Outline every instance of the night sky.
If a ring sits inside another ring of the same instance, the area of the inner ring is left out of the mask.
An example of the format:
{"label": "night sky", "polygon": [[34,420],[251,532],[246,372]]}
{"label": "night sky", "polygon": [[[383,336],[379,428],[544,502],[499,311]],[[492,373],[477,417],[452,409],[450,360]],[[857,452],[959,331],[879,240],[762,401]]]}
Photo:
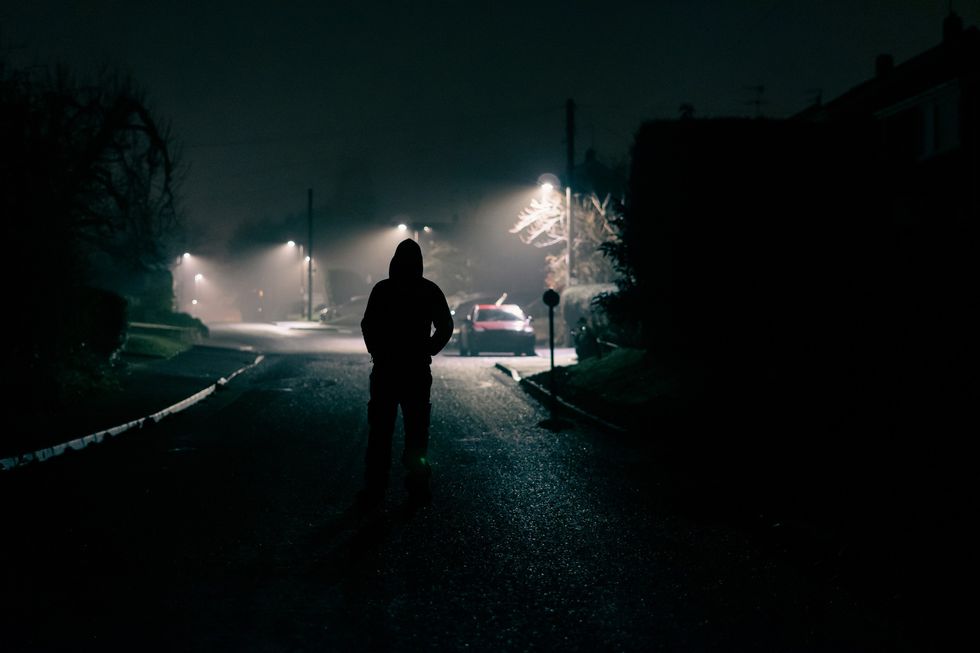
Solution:
{"label": "night sky", "polygon": [[[632,135],[643,118],[676,118],[680,103],[693,102],[698,116],[753,115],[751,85],[765,85],[763,114],[783,117],[805,108],[820,88],[825,101],[872,75],[874,55],[888,51],[900,62],[939,42],[947,0],[892,0],[888,2],[777,0],[716,1],[479,3],[273,2],[193,3],[86,0],[82,2],[5,2],[0,15],[0,41],[16,64],[68,62],[82,74],[104,66],[132,74],[147,90],[152,107],[171,122],[189,169],[183,189],[186,218],[196,232],[224,238],[240,222],[304,212],[307,186],[315,189],[318,211],[343,211],[353,198],[367,197],[380,221],[406,215],[422,220],[474,219],[497,195],[534,184],[539,174],[564,170],[563,102],[572,96],[579,105],[577,147],[579,159],[591,145],[606,163],[626,160]],[[954,2],[967,25],[980,23],[980,2]],[[514,218],[500,216],[502,230]]]}

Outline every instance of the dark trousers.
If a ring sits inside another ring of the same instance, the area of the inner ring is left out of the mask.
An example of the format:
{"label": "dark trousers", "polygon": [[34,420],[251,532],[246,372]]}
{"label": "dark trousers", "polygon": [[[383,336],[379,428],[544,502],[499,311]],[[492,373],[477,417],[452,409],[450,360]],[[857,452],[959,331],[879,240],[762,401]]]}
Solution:
{"label": "dark trousers", "polygon": [[402,410],[405,438],[405,445],[402,461],[410,473],[428,466],[424,460],[427,450],[429,432],[431,375],[429,365],[425,363],[410,365],[387,365],[375,363],[370,376],[370,400],[368,406],[369,438],[365,460],[365,479],[367,487],[380,491],[387,487],[391,463],[392,438],[399,404]]}

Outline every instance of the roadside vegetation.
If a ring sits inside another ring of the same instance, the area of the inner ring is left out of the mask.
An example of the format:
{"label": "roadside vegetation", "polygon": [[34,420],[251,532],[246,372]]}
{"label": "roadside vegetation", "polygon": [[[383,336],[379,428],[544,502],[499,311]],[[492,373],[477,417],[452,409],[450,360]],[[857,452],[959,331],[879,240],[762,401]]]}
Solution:
{"label": "roadside vegetation", "polygon": [[[556,371],[559,395],[597,416],[626,428],[639,442],[654,446],[680,499],[699,512],[780,533],[810,551],[822,569],[866,579],[869,590],[896,596],[930,596],[931,579],[924,573],[912,574],[902,562],[918,556],[942,557],[944,533],[956,531],[968,477],[958,433],[977,383],[968,343],[977,323],[970,305],[969,249],[977,243],[977,222],[961,219],[966,207],[953,205],[947,187],[901,181],[925,173],[883,155],[871,123],[809,124],[790,121],[734,119],[645,122],[635,135],[627,187],[619,206],[603,204],[603,240],[595,246],[615,272],[614,289],[576,283],[562,292],[561,312],[580,362]],[[528,209],[515,229],[565,248],[565,230],[558,200]],[[908,615],[925,606],[909,598]],[[548,372],[532,378],[547,389]],[[550,263],[565,260],[557,250]],[[563,281],[549,269],[548,280]]]}
{"label": "roadside vegetation", "polygon": [[[556,382],[559,395],[567,401],[604,420],[631,430],[640,430],[650,423],[650,416],[661,411],[671,402],[676,400],[677,388],[665,370],[650,365],[645,350],[632,348],[617,348],[600,355],[581,358],[577,364],[556,368]],[[543,387],[548,387],[550,372],[543,372],[529,378]]]}
{"label": "roadside vegetation", "polygon": [[127,336],[125,343],[120,352],[123,356],[168,359],[188,349],[192,346],[179,336],[157,335],[142,333],[132,333]]}
{"label": "roadside vegetation", "polygon": [[[23,70],[8,65],[0,56],[0,177],[5,181],[0,200],[4,242],[12,245],[0,264],[8,288],[5,297],[6,312],[17,331],[8,343],[4,381],[4,397],[21,417],[57,414],[88,394],[111,390],[131,322],[152,322],[204,329],[198,321],[173,313],[172,279],[167,266],[178,253],[181,226],[177,198],[181,169],[169,129],[151,109],[145,95],[133,81],[107,72],[90,79],[79,79],[66,68],[48,69],[37,65]],[[138,337],[128,345],[133,350],[170,353],[175,345]]]}

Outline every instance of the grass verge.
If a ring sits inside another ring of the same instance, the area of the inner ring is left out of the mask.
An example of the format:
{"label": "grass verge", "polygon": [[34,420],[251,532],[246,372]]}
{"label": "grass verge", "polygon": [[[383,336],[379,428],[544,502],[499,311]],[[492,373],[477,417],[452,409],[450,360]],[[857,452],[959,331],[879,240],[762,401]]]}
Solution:
{"label": "grass verge", "polygon": [[181,339],[162,335],[139,333],[130,333],[127,338],[122,350],[123,355],[154,358],[170,358],[190,348],[192,344],[182,341]]}
{"label": "grass verge", "polygon": [[[639,416],[649,416],[651,411],[663,410],[676,396],[675,385],[671,377],[658,367],[650,365],[643,350],[620,348],[600,357],[586,359],[574,365],[556,368],[557,389],[559,396],[584,410],[615,424],[630,428]],[[545,371],[529,378],[545,387],[549,387],[549,372]]]}

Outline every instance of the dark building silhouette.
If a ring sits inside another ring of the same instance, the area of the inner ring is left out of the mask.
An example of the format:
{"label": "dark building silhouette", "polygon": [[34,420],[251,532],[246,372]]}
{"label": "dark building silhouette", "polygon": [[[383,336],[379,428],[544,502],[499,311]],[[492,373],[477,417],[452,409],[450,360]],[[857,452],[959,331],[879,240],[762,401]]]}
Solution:
{"label": "dark building silhouette", "polygon": [[[652,364],[673,370],[678,382],[685,447],[691,456],[714,457],[724,470],[738,469],[738,482],[781,497],[802,514],[833,521],[878,551],[901,542],[899,558],[921,547],[943,547],[923,525],[962,510],[969,472],[962,429],[977,391],[977,248],[978,244],[977,151],[980,32],[962,27],[954,15],[947,19],[943,43],[901,64],[880,56],[877,75],[839,97],[786,119],[684,119],[646,122],[638,130],[633,148],[622,235],[633,281],[626,288]],[[731,437],[732,430],[698,427],[717,414],[745,429],[745,437]],[[924,574],[910,582],[931,586]]]}
{"label": "dark building silhouette", "polygon": [[874,76],[826,104],[813,106],[792,117],[796,121],[837,124],[865,123],[875,136],[879,163],[891,181],[889,209],[897,220],[941,222],[975,221],[980,213],[978,201],[978,132],[980,116],[980,30],[975,26],[964,28],[961,17],[951,12],[943,22],[943,40],[938,45],[898,65],[887,53],[876,57]]}
{"label": "dark building silhouette", "polygon": [[[828,346],[829,334],[840,328],[828,323],[842,298],[831,289],[844,285],[842,270],[854,268],[858,248],[853,232],[867,211],[862,172],[869,148],[846,133],[827,126],[766,119],[689,119],[646,122],[638,131],[634,145],[626,210],[625,239],[643,300],[641,320],[647,345],[658,359],[684,371],[694,388],[729,386],[735,373],[745,382],[747,374],[763,384],[777,378],[784,389],[786,375],[801,365],[800,355],[826,360],[818,351]],[[803,332],[823,331],[804,352],[798,347]],[[840,159],[844,147],[852,152]]]}
{"label": "dark building silhouette", "polygon": [[867,191],[872,194],[878,222],[867,260],[875,265],[865,277],[877,282],[878,311],[870,322],[880,334],[874,340],[883,359],[898,357],[904,362],[880,365],[888,376],[881,383],[898,397],[914,389],[932,405],[945,407],[936,414],[952,415],[955,401],[977,387],[970,379],[977,358],[974,343],[976,328],[976,249],[980,241],[980,200],[978,196],[978,134],[980,119],[980,32],[975,25],[965,29],[959,16],[952,12],[944,19],[941,43],[897,65],[888,54],[877,57],[874,76],[822,106],[814,106],[794,116],[794,121],[828,125],[839,131],[859,129],[871,138],[874,167],[865,172]]}
{"label": "dark building silhouette", "polygon": [[963,391],[973,358],[975,252],[978,241],[977,135],[980,107],[980,32],[950,13],[945,22],[943,42],[897,66],[889,56],[878,57],[875,76],[829,102],[809,108],[787,120],[751,119],[694,119],[651,121],[641,126],[634,143],[627,202],[626,236],[643,301],[641,316],[647,345],[663,360],[694,374],[700,385],[726,387],[733,375],[751,374],[787,389],[790,377],[809,387],[830,379],[864,413],[875,400],[883,410],[897,401],[893,419],[911,407],[895,397],[916,395],[920,409]]}

